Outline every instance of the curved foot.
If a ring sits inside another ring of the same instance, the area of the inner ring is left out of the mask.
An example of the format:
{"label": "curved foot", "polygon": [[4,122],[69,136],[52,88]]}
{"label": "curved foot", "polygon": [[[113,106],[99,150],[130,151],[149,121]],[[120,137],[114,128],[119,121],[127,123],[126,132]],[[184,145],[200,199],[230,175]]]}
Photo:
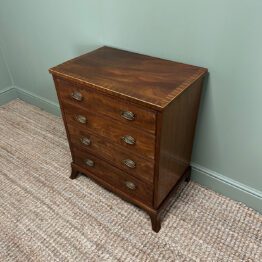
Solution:
{"label": "curved foot", "polygon": [[191,173],[189,173],[185,179],[186,182],[189,182],[191,179]]}
{"label": "curved foot", "polygon": [[153,214],[150,214],[151,222],[153,231],[157,233],[160,231],[161,227],[161,219],[159,214],[157,213]]}
{"label": "curved foot", "polygon": [[191,167],[190,165],[185,175],[186,177],[185,176],[185,181],[188,182],[191,180]]}
{"label": "curved foot", "polygon": [[70,177],[70,179],[76,179],[79,172],[77,171],[73,165],[71,165],[72,171]]}

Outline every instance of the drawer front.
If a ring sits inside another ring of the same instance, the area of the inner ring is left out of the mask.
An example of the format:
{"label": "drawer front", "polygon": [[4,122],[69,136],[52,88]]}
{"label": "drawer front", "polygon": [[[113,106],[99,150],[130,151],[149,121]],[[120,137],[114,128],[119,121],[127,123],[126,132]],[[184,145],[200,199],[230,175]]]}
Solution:
{"label": "drawer front", "polygon": [[155,142],[155,137],[147,133],[120,123],[110,118],[106,117],[102,117],[82,109],[71,104],[64,103],[63,106],[67,123],[68,124],[75,127],[89,132],[104,137],[106,141],[115,143],[119,145],[124,148],[152,159],[154,158]]}
{"label": "drawer front", "polygon": [[134,176],[144,181],[153,184],[154,168],[154,160],[147,158],[147,159],[137,155],[116,145],[107,141],[106,139],[79,129],[68,124],[68,128],[71,142],[74,147],[80,148],[109,161],[114,165]]}
{"label": "drawer front", "polygon": [[155,132],[156,116],[155,112],[138,107],[136,105],[99,93],[95,92],[90,88],[86,86],[77,85],[73,83],[59,79],[58,79],[57,83],[58,87],[57,89],[59,93],[61,100],[65,102],[80,106],[87,110],[92,112],[94,111],[100,114],[106,115],[115,119],[120,123],[124,123],[134,127],[138,127],[139,129],[143,129],[150,133],[154,134]]}
{"label": "drawer front", "polygon": [[104,161],[96,157],[91,154],[78,149],[73,148],[73,158],[75,163],[90,172],[94,175],[113,186],[123,192],[134,198],[143,202],[143,203],[152,205],[153,199],[153,190],[152,185],[144,183],[122,171],[116,168]]}

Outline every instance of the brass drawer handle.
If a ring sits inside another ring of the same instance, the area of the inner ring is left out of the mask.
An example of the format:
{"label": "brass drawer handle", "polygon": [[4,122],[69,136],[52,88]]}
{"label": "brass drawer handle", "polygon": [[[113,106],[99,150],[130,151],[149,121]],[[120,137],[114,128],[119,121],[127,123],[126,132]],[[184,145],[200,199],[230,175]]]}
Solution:
{"label": "brass drawer handle", "polygon": [[126,159],[122,161],[124,162],[123,163],[128,167],[134,169],[136,167],[136,163],[132,160],[130,159]]}
{"label": "brass drawer handle", "polygon": [[91,144],[91,140],[90,139],[86,137],[81,137],[83,138],[80,138],[81,143],[87,146],[89,146]]}
{"label": "brass drawer handle", "polygon": [[136,143],[136,141],[132,136],[126,135],[127,136],[123,136],[121,139],[127,144],[132,145]]}
{"label": "brass drawer handle", "polygon": [[83,100],[83,97],[81,93],[77,91],[75,91],[71,93],[71,96],[74,100],[81,101]]}
{"label": "brass drawer handle", "polygon": [[87,122],[87,118],[85,116],[81,115],[76,115],[75,118],[75,120],[82,124],[86,124]]}
{"label": "brass drawer handle", "polygon": [[136,186],[133,182],[129,181],[125,181],[125,184],[128,189],[135,190],[136,188]]}
{"label": "brass drawer handle", "polygon": [[94,161],[90,160],[91,159],[87,159],[84,161],[87,166],[92,167],[95,165]]}
{"label": "brass drawer handle", "polygon": [[122,111],[121,113],[121,117],[127,120],[132,121],[135,119],[135,114],[133,112],[129,111]]}

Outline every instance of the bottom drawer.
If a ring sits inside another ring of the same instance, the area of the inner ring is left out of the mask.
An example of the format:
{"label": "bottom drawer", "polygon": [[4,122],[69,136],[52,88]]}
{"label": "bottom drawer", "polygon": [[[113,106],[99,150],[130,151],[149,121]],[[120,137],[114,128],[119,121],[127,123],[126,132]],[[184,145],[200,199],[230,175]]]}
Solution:
{"label": "bottom drawer", "polygon": [[118,189],[127,194],[131,197],[141,201],[146,204],[152,205],[153,199],[153,189],[152,185],[144,183],[133,177],[127,174],[121,170],[100,159],[89,153],[83,151],[79,149],[73,148],[73,155],[74,163],[84,168],[99,178]]}

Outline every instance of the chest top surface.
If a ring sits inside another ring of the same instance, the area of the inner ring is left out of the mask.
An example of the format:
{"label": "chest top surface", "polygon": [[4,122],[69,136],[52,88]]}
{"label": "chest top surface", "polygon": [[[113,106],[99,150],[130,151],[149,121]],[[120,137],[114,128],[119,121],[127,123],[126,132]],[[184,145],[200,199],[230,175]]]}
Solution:
{"label": "chest top surface", "polygon": [[175,62],[130,52],[108,47],[103,47],[94,51],[78,57],[52,68],[49,71],[54,75],[78,82],[82,83],[86,83],[98,90],[107,93],[113,94],[131,101],[139,103],[157,110],[162,110],[177,96],[191,85],[192,83],[201,78],[207,73],[207,69],[195,66]]}

